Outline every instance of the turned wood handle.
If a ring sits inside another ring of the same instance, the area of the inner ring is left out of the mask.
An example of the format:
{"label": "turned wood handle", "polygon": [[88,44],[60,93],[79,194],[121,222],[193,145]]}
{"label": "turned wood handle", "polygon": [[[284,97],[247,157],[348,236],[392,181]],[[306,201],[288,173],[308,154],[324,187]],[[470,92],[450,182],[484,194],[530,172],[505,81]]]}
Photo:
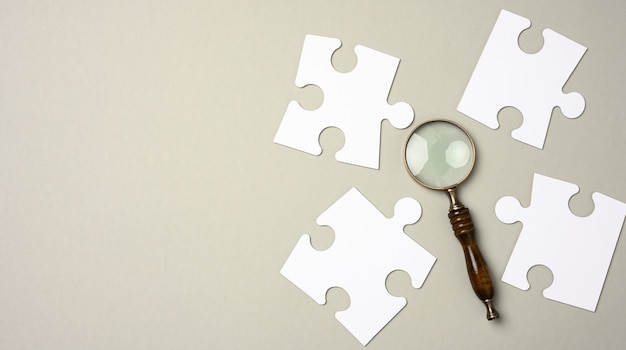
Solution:
{"label": "turned wood handle", "polygon": [[493,295],[493,286],[487,265],[481,253],[475,240],[473,223],[468,209],[464,207],[460,207],[451,209],[448,215],[454,231],[455,235],[460,242],[464,251],[467,269],[472,288],[478,297],[487,306],[487,319],[490,320],[500,317],[493,305],[492,301]]}

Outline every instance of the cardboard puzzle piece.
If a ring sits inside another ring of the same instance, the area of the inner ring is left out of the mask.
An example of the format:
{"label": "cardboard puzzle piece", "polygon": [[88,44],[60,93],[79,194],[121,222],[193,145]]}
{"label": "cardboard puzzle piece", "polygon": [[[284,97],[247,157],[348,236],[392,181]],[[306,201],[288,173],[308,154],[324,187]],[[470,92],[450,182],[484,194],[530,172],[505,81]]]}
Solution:
{"label": "cardboard puzzle piece", "polygon": [[531,202],[529,208],[523,208],[517,199],[508,196],[500,199],[496,205],[496,215],[504,223],[522,222],[523,227],[501,280],[522,290],[528,290],[530,286],[527,279],[527,271],[535,265],[543,265],[549,268],[553,275],[553,283],[542,293],[546,298],[595,312],[626,214],[626,204],[597,192],[592,195],[595,207],[593,213],[586,217],[575,216],[569,209],[569,199],[580,190],[576,185],[538,174],[534,174]]}
{"label": "cardboard puzzle piece", "polygon": [[497,129],[499,125],[497,117],[500,110],[509,106],[517,108],[523,116],[523,124],[511,133],[513,138],[543,150],[544,144],[553,109],[558,106],[566,118],[578,118],[585,109],[585,101],[582,95],[576,92],[563,93],[563,87],[587,49],[579,44],[549,29],[543,31],[544,45],[541,51],[535,54],[527,54],[520,49],[518,39],[522,31],[530,27],[531,22],[525,18],[502,9],[498,18],[457,108],[458,111],[493,129]]}
{"label": "cardboard puzzle piece", "polygon": [[395,128],[402,129],[407,127],[412,123],[414,114],[410,105],[404,102],[388,105],[387,98],[399,63],[399,59],[360,45],[355,46],[358,62],[356,68],[348,73],[339,73],[332,67],[331,56],[342,45],[339,39],[310,35],[306,35],[296,78],[296,86],[301,87],[314,84],[322,89],[324,96],[323,105],[315,111],[304,110],[296,100],[290,102],[274,139],[276,143],[315,155],[321,154],[322,150],[319,143],[320,132],[329,127],[337,127],[343,132],[345,140],[344,147],[336,153],[336,160],[343,162],[378,169],[379,165],[380,139],[382,120],[387,119]]}
{"label": "cardboard puzzle piece", "polygon": [[329,225],[335,231],[335,239],[333,245],[325,251],[318,251],[311,246],[310,236],[305,234],[301,237],[281,270],[281,274],[320,304],[325,304],[327,291],[333,287],[339,287],[345,290],[350,298],[350,307],[346,310],[337,312],[336,317],[364,346],[406,305],[406,298],[391,296],[385,287],[387,275],[396,270],[405,270],[411,277],[414,288],[421,288],[435,261],[437,259],[403,232],[404,226],[415,223],[421,217],[421,206],[416,200],[407,197],[399,200],[395,206],[395,215],[391,218],[387,218],[376,209],[356,188],[353,188],[317,218],[317,225]]}

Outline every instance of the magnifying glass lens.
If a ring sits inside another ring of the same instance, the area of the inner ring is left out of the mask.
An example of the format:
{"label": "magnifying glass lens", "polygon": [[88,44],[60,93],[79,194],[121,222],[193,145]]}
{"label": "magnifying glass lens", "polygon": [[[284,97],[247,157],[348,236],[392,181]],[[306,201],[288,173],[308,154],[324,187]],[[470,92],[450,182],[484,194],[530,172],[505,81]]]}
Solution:
{"label": "magnifying glass lens", "polygon": [[456,186],[466,178],[472,170],[475,159],[475,151],[473,143],[465,131],[453,123],[441,120],[424,123],[414,130],[406,145],[406,162],[408,168],[417,181],[426,186],[435,189],[446,189]]}

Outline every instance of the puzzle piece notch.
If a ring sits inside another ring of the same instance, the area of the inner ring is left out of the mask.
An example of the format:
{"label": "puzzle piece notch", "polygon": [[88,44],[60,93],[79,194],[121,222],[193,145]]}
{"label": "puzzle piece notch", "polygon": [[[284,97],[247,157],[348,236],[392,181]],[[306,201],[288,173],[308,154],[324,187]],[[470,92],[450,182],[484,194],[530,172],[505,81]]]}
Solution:
{"label": "puzzle piece notch", "polygon": [[504,223],[522,222],[523,227],[501,280],[522,290],[530,289],[527,277],[528,271],[536,265],[543,265],[550,269],[553,275],[553,283],[543,291],[543,297],[591,311],[596,310],[599,299],[626,215],[626,204],[597,192],[593,193],[592,197],[595,207],[593,213],[585,217],[576,216],[570,210],[568,204],[571,197],[580,190],[576,185],[535,173],[531,198],[531,206],[524,208],[517,199],[509,196],[501,198],[496,205],[496,216]]}
{"label": "puzzle piece notch", "polygon": [[358,44],[354,50],[357,56],[357,65],[351,72],[343,73],[336,71],[332,65],[332,55],[342,45],[339,39],[312,35],[306,35],[296,78],[296,85],[301,88],[310,85],[316,85],[322,90],[324,98],[322,105],[318,109],[311,111],[305,109],[296,101],[291,101],[288,106],[273,142],[314,155],[320,155],[322,151],[319,141],[319,136],[326,128],[335,127],[343,132],[345,140],[344,147],[334,155],[338,161],[376,169],[379,167],[381,123],[386,118],[395,128],[402,129],[407,127],[412,123],[414,115],[413,108],[402,101],[389,106],[387,100],[399,63],[399,59]]}
{"label": "puzzle piece notch", "polygon": [[583,46],[550,29],[543,30],[544,46],[538,53],[528,54],[519,48],[519,37],[521,32],[529,28],[532,23],[527,19],[502,9],[457,108],[460,112],[492,129],[499,128],[498,117],[499,111],[506,107],[515,107],[523,116],[523,124],[511,133],[513,138],[540,149],[544,147],[545,140],[554,107],[559,107],[564,116],[571,119],[579,117],[585,109],[585,98],[578,92],[563,93],[563,87],[587,49]]}
{"label": "puzzle piece notch", "polygon": [[311,237],[305,234],[301,237],[281,270],[281,274],[320,304],[326,304],[326,293],[330,288],[339,287],[345,290],[350,298],[350,305],[348,309],[336,313],[336,318],[365,346],[406,304],[406,298],[391,296],[386,288],[386,278],[392,271],[404,270],[411,276],[412,284],[415,288],[420,288],[428,275],[436,259],[431,254],[405,234],[403,230],[404,226],[417,222],[421,215],[421,207],[417,201],[411,198],[403,198],[396,203],[394,216],[388,219],[377,210],[356,188],[353,188],[318,217],[317,224],[330,226],[335,231],[335,240],[331,247],[323,251],[315,250],[311,245]]}

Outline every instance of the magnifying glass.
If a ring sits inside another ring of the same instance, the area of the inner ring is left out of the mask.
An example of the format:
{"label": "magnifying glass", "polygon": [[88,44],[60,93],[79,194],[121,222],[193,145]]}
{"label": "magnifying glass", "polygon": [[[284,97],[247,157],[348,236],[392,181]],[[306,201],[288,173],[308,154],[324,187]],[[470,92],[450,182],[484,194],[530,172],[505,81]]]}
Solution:
{"label": "magnifying glass", "polygon": [[460,242],[464,251],[467,269],[472,287],[477,296],[485,305],[487,309],[487,319],[492,320],[500,316],[493,305],[493,284],[485,261],[474,238],[474,226],[468,209],[458,199],[456,188],[461,183],[469,176],[475,164],[476,152],[474,142],[466,131],[456,123],[447,120],[439,119],[425,122],[414,129],[407,140],[405,146],[405,165],[413,179],[423,186],[431,189],[445,191],[450,199],[449,219],[456,237]]}

